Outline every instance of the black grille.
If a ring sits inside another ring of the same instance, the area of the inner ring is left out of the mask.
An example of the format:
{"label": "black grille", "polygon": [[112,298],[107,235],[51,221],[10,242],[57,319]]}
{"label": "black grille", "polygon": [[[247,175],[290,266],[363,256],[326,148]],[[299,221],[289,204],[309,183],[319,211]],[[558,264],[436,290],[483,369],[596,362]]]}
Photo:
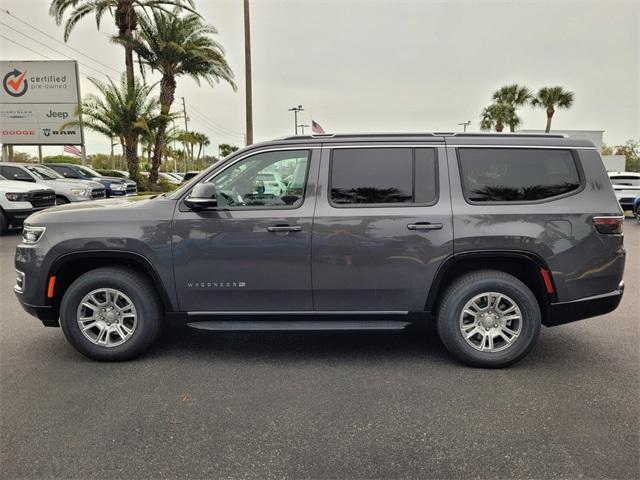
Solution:
{"label": "black grille", "polygon": [[50,191],[35,191],[29,193],[29,201],[32,205],[34,207],[38,208],[54,206],[56,198],[55,193]]}
{"label": "black grille", "polygon": [[103,189],[95,188],[97,189],[92,189],[91,195],[92,193],[92,198],[95,199],[106,198],[106,189],[102,188]]}
{"label": "black grille", "polygon": [[127,194],[133,194],[137,192],[137,187],[135,183],[131,184],[127,184],[126,191]]}

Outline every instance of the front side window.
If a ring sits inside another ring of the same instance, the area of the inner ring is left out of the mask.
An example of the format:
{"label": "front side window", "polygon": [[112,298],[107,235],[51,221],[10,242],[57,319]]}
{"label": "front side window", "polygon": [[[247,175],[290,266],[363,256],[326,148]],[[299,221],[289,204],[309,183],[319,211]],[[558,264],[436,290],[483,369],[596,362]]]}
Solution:
{"label": "front side window", "polygon": [[369,205],[400,204],[428,204],[434,202],[437,194],[436,183],[436,157],[434,148],[364,148],[338,149],[333,150],[331,162],[330,195],[331,202],[337,206],[345,206],[363,204]]}
{"label": "front side window", "polygon": [[[302,204],[304,197],[304,188],[309,162],[309,150],[289,150],[281,151],[260,153],[244,159],[226,169],[211,180],[216,187],[218,207],[226,208],[241,207],[249,208],[256,207],[298,207]],[[298,184],[292,180],[298,172],[303,172],[303,181]]]}
{"label": "front side window", "polygon": [[461,175],[466,198],[474,202],[508,202],[537,201],[565,194],[577,190],[581,184],[579,172],[571,151],[564,149],[469,148],[459,148],[458,152],[461,170]]}

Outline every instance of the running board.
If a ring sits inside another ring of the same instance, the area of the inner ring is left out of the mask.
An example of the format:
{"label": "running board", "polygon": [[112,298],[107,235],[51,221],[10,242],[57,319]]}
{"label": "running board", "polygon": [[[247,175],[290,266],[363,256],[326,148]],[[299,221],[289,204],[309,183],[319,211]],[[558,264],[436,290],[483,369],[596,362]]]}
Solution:
{"label": "running board", "polygon": [[402,330],[411,323],[404,321],[288,321],[240,321],[208,321],[192,322],[187,324],[189,327],[200,330],[217,331],[341,331],[372,330]]}

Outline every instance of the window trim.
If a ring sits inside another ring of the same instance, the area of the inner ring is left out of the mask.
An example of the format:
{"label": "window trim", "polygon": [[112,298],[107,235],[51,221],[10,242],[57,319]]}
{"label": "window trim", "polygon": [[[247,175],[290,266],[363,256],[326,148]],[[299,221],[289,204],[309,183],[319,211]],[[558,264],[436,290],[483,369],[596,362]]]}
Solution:
{"label": "window trim", "polygon": [[569,150],[578,174],[579,182],[579,186],[575,189],[565,193],[537,200],[499,201],[481,201],[471,200],[468,195],[468,191],[463,176],[462,162],[460,150],[466,149],[492,149],[496,147],[491,145],[481,146],[473,145],[475,146],[459,146],[455,147],[456,157],[459,174],[459,178],[462,191],[465,202],[470,205],[524,205],[548,203],[561,199],[573,196],[582,192],[586,186],[585,175],[576,149],[572,148],[534,147],[497,147],[501,149],[510,148],[517,150],[548,150],[552,149],[563,150]]}
{"label": "window trim", "polygon": [[313,150],[319,147],[313,147],[291,148],[285,147],[283,148],[278,148],[261,150],[250,152],[235,159],[226,165],[219,165],[220,168],[208,175],[203,176],[203,180],[194,183],[192,188],[188,189],[180,199],[181,211],[193,211],[184,205],[184,201],[189,195],[195,186],[201,183],[210,182],[218,175],[225,171],[229,168],[249,158],[265,153],[296,151],[307,151],[307,162],[304,186],[301,198],[303,199],[298,206],[237,206],[235,207],[231,206],[208,208],[205,211],[253,211],[276,210],[294,210],[302,208],[307,198],[307,189],[309,178],[310,168],[313,154]]}
{"label": "window trim", "polygon": [[[439,158],[438,145],[362,145],[364,146],[324,147],[330,150],[329,155],[329,165],[326,191],[328,204],[333,208],[339,209],[352,208],[389,208],[412,207],[428,207],[436,205],[439,201],[440,195],[439,168]],[[402,148],[411,150],[412,160],[412,196],[415,200],[415,162],[416,158],[415,153],[415,149],[430,149],[434,151],[434,167],[435,193],[433,202],[423,203],[408,202],[404,203],[363,203],[345,204],[335,203],[331,196],[334,155],[334,150],[349,149],[355,148],[364,149],[375,149]]]}

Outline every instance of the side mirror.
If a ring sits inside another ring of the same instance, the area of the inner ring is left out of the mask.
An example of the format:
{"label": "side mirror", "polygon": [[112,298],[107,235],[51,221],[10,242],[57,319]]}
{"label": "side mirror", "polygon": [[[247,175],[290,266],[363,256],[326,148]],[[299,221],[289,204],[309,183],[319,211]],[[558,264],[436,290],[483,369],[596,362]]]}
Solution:
{"label": "side mirror", "polygon": [[217,207],[216,187],[210,182],[205,183],[200,183],[196,185],[184,202],[186,206],[194,210],[199,210]]}

